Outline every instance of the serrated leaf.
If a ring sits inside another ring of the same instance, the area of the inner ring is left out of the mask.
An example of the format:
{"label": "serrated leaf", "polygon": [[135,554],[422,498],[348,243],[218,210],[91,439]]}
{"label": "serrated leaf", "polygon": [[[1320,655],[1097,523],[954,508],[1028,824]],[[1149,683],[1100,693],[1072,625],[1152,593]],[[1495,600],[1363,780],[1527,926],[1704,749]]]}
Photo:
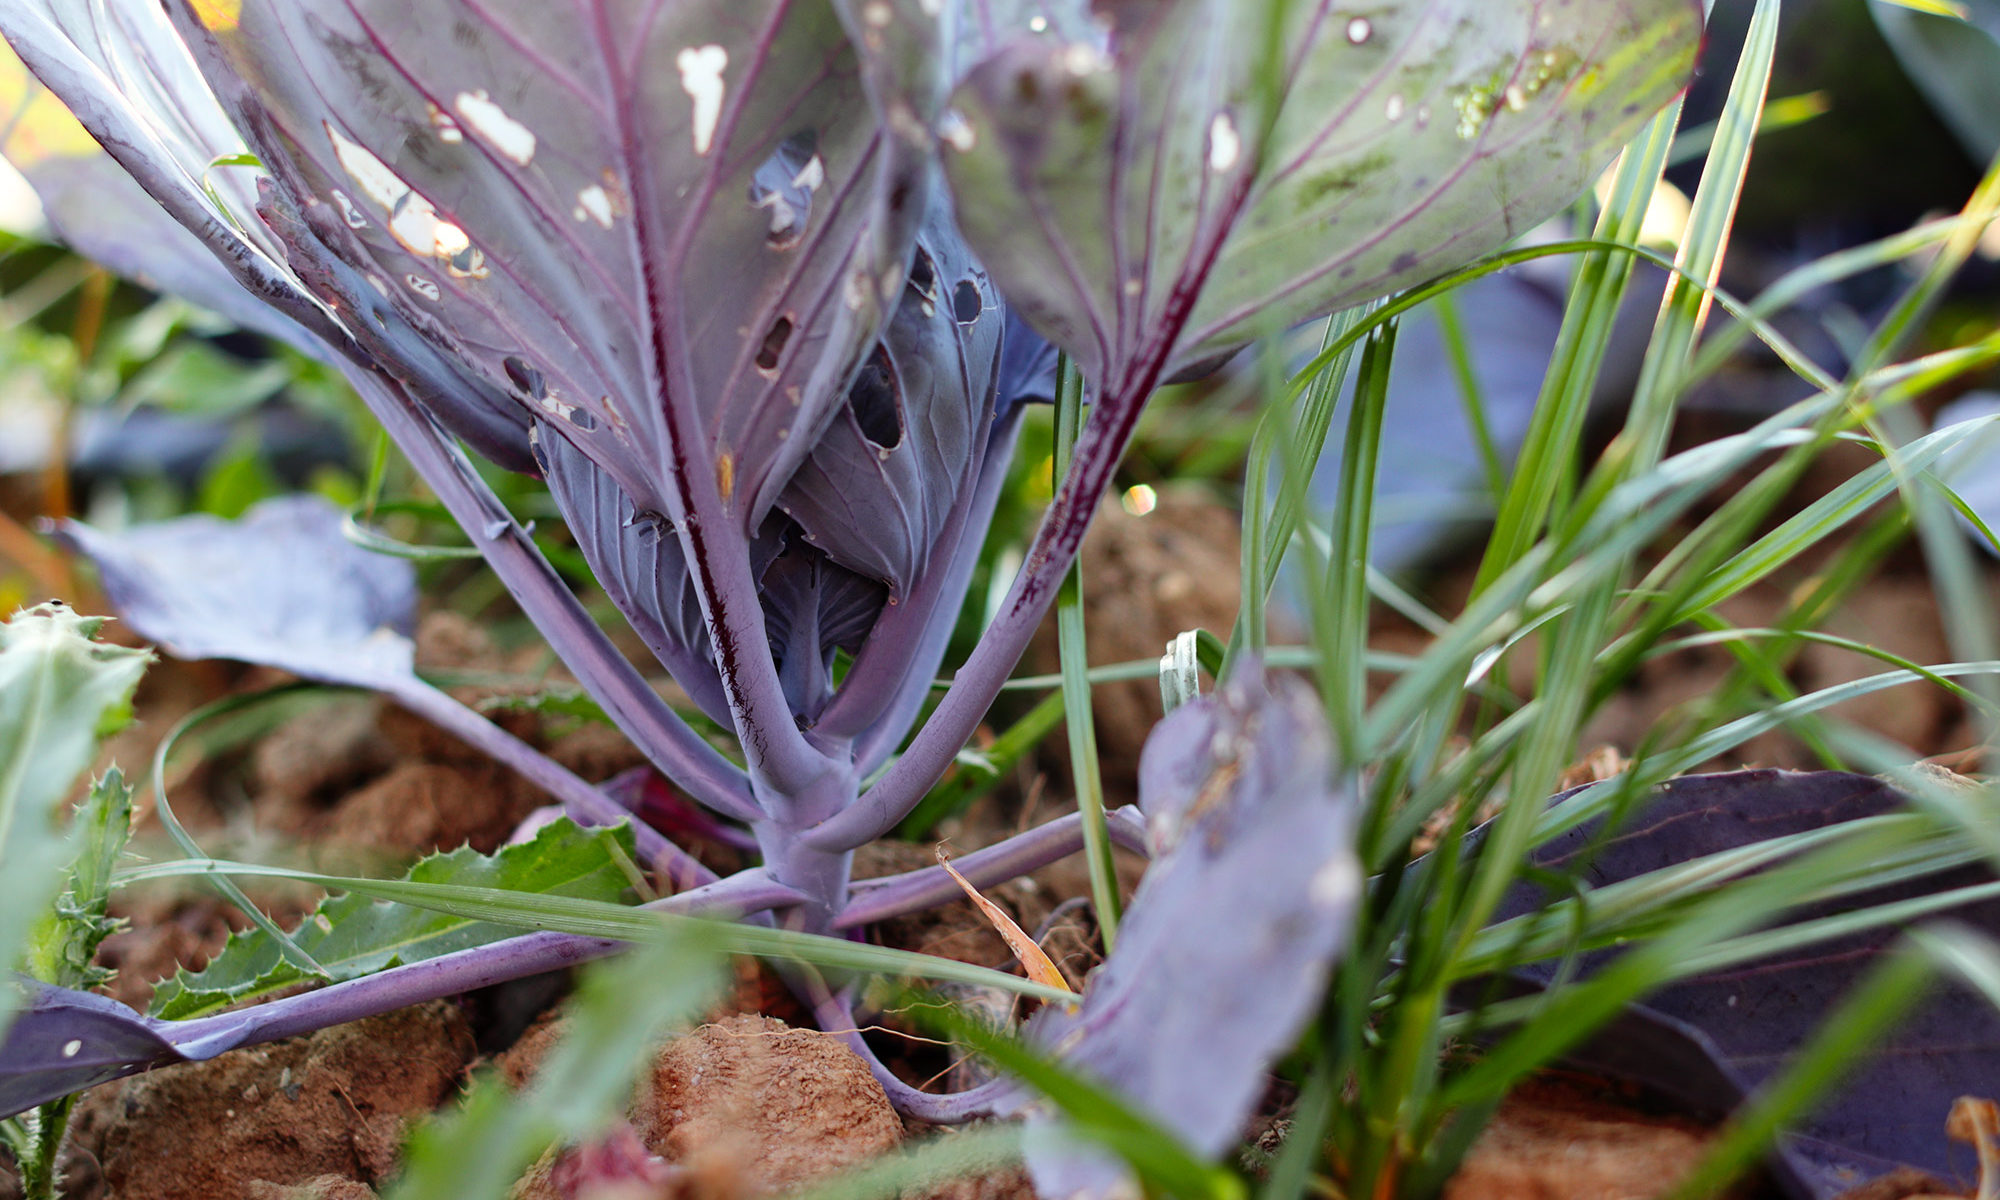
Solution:
{"label": "serrated leaf", "polygon": [[[471,886],[611,902],[622,900],[630,880],[620,861],[634,853],[629,828],[583,830],[564,818],[544,827],[528,842],[507,846],[489,857],[467,847],[426,857],[404,876],[414,882]],[[329,970],[320,981],[337,982],[513,936],[519,929],[370,899],[354,892],[325,900],[293,933],[293,940]],[[210,964],[198,973],[183,970],[155,990],[152,1014],[173,1020],[202,1016],[238,1002],[262,997],[313,978],[283,957],[277,944],[257,930],[236,934]]]}
{"label": "serrated leaf", "polygon": [[[0,963],[11,967],[56,890],[66,858],[66,840],[57,823],[57,809],[79,774],[88,767],[103,733],[129,719],[131,695],[151,656],[147,652],[93,641],[104,619],[81,617],[63,605],[51,603],[22,611],[0,627]],[[17,995],[10,989],[0,989],[0,1023],[12,1012]]]}
{"label": "serrated leaf", "polygon": [[70,838],[71,862],[68,885],[44,917],[29,946],[26,969],[33,978],[61,987],[88,988],[108,981],[113,973],[92,963],[98,945],[124,923],[107,915],[113,872],[131,833],[132,790],[115,766],[99,779],[72,819]]}

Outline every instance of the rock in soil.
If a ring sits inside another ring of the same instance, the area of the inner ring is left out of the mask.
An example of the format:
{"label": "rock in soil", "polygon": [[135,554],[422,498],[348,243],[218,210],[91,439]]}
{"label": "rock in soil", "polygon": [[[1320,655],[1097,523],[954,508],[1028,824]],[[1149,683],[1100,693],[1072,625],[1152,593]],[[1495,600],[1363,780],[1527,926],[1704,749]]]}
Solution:
{"label": "rock in soil", "polygon": [[873,1158],[898,1145],[903,1124],[864,1062],[835,1036],[790,1027],[767,1017],[744,1015],[703,1027],[669,1044],[655,1060],[650,1081],[634,1111],[635,1125],[648,1145],[673,1161],[697,1168],[706,1159],[734,1162],[752,1191],[779,1191]]}
{"label": "rock in soil", "polygon": [[[675,1167],[676,1194],[689,1200],[712,1200],[782,1191],[872,1159],[900,1144],[904,1126],[864,1062],[835,1037],[815,1031],[796,1029],[768,1017],[743,1015],[706,1025],[663,1046],[639,1084],[630,1122],[643,1147]],[[590,1146],[544,1159],[516,1187],[513,1200],[556,1200],[564,1195],[557,1183],[580,1158],[603,1151]],[[511,1081],[525,1075],[522,1056],[502,1056],[502,1069]],[[544,1036],[529,1056],[536,1059],[548,1042]]]}
{"label": "rock in soil", "polygon": [[474,1051],[472,1032],[456,1005],[439,1001],[283,1042],[233,1052],[211,1061],[165,1068],[99,1089],[79,1106],[73,1133],[79,1149],[97,1157],[110,1196],[164,1200],[202,1200],[289,1194],[286,1189],[303,1185],[327,1200],[353,1200],[393,1174],[408,1123],[452,1096]]}

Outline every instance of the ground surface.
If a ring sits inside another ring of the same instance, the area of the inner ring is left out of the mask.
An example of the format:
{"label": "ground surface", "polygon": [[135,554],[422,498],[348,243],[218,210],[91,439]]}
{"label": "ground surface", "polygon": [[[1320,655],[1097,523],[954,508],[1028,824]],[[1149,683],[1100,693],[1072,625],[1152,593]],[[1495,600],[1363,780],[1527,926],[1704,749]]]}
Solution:
{"label": "ground surface", "polygon": [[[104,1087],[80,1106],[70,1160],[73,1197],[362,1197],[391,1176],[409,1123],[457,1096],[469,1072],[491,1063],[519,1083],[561,1029],[561,978],[515,985]],[[894,1146],[907,1132],[859,1059],[833,1038],[791,1026],[811,1021],[769,973],[746,965],[730,998],[708,1023],[661,1049],[634,1096],[629,1124],[602,1142],[539,1162],[517,1191],[521,1197],[590,1196],[589,1179],[627,1178],[633,1195],[741,1197],[795,1186]],[[322,704],[245,746],[177,767],[169,782],[180,813],[212,852],[293,853],[346,869],[377,868],[466,842],[491,851],[545,798],[514,776],[419,721],[376,701],[351,696]],[[1501,1111],[1446,1194],[1457,1200],[1655,1195],[1696,1158],[1710,1131],[1594,1084],[1553,1080],[1528,1086]],[[1087,548],[1093,660],[1146,659],[1183,628],[1227,629],[1236,609],[1236,516],[1191,492],[1167,492],[1154,514],[1135,518],[1108,506]],[[132,928],[107,942],[101,960],[120,971],[110,993],[136,1007],[176,965],[198,967],[243,920],[200,890],[161,887],[126,895],[120,905]],[[1924,662],[1949,657],[1927,584],[1914,562],[1894,562],[1836,615],[1830,627]],[[1664,661],[1619,695],[1591,728],[1585,772],[1612,762],[1683,703],[1708,693],[1731,663],[1720,651]],[[1069,862],[991,892],[1079,984],[1098,960],[1096,932],[1079,898],[1089,890],[1080,864]],[[961,854],[1068,806],[1067,772],[1057,735],[1045,754],[940,833]],[[145,684],[138,723],[111,748],[121,761],[144,762],[161,731],[198,702],[274,682],[269,674],[213,664],[161,664]],[[1902,688],[1847,714],[1930,754],[1949,755],[1972,740],[1957,706],[1933,691]],[[1102,688],[1097,709],[1107,785],[1115,800],[1132,799],[1138,749],[1160,710],[1156,686],[1149,682]],[[887,943],[1011,970],[1005,943],[966,904],[888,923],[874,935]],[[593,780],[640,762],[610,729],[507,715],[509,726]],[[496,672],[540,669],[538,649],[503,654],[473,625],[445,614],[424,623],[419,656],[428,667]],[[948,1088],[972,1083],[977,1067],[901,1029],[890,1016],[870,1036],[911,1082]],[[1814,647],[1796,665],[1794,682],[1810,688],[1880,668],[1856,656]],[[933,862],[930,844],[882,843],[859,856],[857,875],[893,873]],[[1794,581],[1779,579],[1732,602],[1731,619],[1749,626],[1772,622]],[[1770,737],[1720,765],[1814,765],[1798,743]],[[952,1186],[952,1200],[1025,1195],[1025,1179],[1011,1172]],[[315,898],[298,890],[261,896],[282,919],[296,919]],[[1385,619],[1376,640],[1387,649],[1416,649],[1414,630]],[[1445,569],[1427,586],[1441,605],[1464,587],[1464,569]],[[1267,1142],[1285,1128],[1282,1102],[1260,1118]],[[1052,645],[1031,651],[1030,666],[1053,670]],[[711,847],[718,868],[738,865]],[[1141,868],[1126,862],[1128,889]]]}

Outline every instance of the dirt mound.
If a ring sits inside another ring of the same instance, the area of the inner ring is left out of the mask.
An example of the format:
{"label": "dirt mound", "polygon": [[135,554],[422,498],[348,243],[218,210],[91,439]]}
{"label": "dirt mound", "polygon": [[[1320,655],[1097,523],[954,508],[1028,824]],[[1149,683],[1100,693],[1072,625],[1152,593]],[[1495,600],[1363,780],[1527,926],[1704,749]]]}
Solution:
{"label": "dirt mound", "polygon": [[75,1144],[96,1158],[109,1195],[164,1200],[215,1200],[220,1197],[286,1194],[285,1189],[305,1184],[313,1195],[348,1198],[368,1194],[354,1185],[375,1185],[393,1173],[409,1122],[452,1096],[474,1051],[472,1033],[457,1006],[440,1001],[195,1064],[165,1068],[92,1093],[77,1112]]}

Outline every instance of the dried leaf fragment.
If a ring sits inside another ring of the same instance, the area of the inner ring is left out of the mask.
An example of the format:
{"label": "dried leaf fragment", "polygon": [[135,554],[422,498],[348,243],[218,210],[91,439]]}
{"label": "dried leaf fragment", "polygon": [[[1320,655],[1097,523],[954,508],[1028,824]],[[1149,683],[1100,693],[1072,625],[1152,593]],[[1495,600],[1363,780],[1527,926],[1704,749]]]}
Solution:
{"label": "dried leaf fragment", "polygon": [[1074,991],[1055,964],[1041,948],[1004,910],[981,894],[950,862],[948,855],[941,844],[937,848],[937,861],[986,917],[1007,944],[1032,981],[1067,992]]}

